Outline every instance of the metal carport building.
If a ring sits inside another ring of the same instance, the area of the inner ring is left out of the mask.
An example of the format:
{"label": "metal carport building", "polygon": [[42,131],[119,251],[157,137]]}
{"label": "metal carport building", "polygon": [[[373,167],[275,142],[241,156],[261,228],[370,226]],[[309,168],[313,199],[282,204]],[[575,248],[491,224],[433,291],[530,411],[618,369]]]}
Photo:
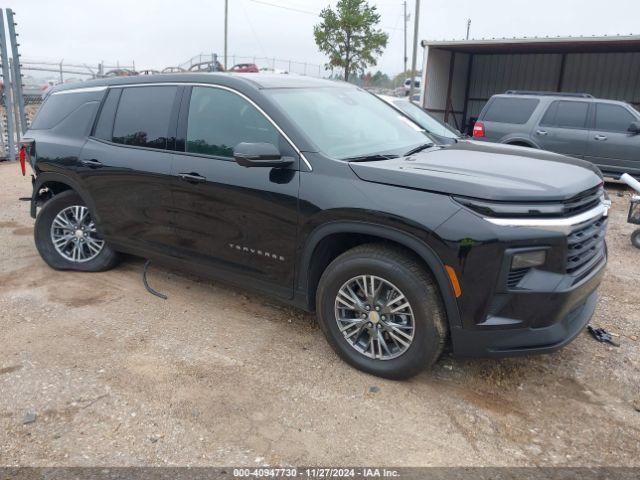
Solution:
{"label": "metal carport building", "polygon": [[422,104],[425,109],[463,132],[479,114],[487,100],[494,94],[512,90],[528,90],[589,93],[597,97],[625,101],[640,107],[640,35],[624,36],[548,38],[492,39],[451,41],[423,41],[424,55],[422,87]]}

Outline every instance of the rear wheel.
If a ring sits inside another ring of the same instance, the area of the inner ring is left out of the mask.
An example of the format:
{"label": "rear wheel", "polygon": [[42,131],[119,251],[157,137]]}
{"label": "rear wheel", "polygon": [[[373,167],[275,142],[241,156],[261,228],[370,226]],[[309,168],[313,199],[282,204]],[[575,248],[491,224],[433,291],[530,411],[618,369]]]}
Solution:
{"label": "rear wheel", "polygon": [[330,344],[343,359],[357,368],[372,374],[393,379],[409,378],[436,362],[443,349],[447,331],[438,291],[432,278],[416,258],[400,250],[382,245],[372,244],[354,248],[338,257],[327,267],[320,281],[317,297],[317,312],[319,323]]}
{"label": "rear wheel", "polygon": [[631,241],[632,243],[635,247],[640,249],[640,229],[634,231],[631,237]]}
{"label": "rear wheel", "polygon": [[36,246],[40,254],[47,264],[57,270],[101,271],[109,269],[116,265],[118,259],[117,253],[108,246],[97,230],[95,223],[88,208],[77,193],[70,191],[65,191],[55,196],[45,204],[37,216],[34,232]]}

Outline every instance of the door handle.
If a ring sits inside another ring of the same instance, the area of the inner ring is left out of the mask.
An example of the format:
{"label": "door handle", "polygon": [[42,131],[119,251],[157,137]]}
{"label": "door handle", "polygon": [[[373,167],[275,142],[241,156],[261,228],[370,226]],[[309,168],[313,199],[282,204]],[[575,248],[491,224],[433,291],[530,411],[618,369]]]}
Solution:
{"label": "door handle", "polygon": [[103,166],[103,163],[95,159],[85,159],[81,160],[81,165],[86,166],[92,168],[99,168]]}
{"label": "door handle", "polygon": [[548,134],[548,132],[544,130],[539,129],[539,130],[536,131],[536,135],[537,134],[541,136],[547,136]]}
{"label": "door handle", "polygon": [[594,137],[596,141],[605,141],[609,138],[607,136],[598,134]]}
{"label": "door handle", "polygon": [[196,173],[179,173],[178,176],[180,179],[189,183],[204,183],[206,182],[206,178]]}

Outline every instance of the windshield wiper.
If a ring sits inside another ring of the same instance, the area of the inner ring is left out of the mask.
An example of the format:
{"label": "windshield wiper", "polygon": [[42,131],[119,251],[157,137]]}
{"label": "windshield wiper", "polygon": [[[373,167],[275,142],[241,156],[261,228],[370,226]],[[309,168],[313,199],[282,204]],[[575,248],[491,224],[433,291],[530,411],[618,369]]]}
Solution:
{"label": "windshield wiper", "polygon": [[409,156],[420,152],[426,149],[433,147],[436,144],[432,143],[425,143],[407,152],[404,156]]}
{"label": "windshield wiper", "polygon": [[368,155],[352,157],[346,158],[342,160],[352,162],[358,162],[377,161],[394,159],[399,157],[398,155],[388,154],[390,155],[376,154],[371,154],[373,155]]}

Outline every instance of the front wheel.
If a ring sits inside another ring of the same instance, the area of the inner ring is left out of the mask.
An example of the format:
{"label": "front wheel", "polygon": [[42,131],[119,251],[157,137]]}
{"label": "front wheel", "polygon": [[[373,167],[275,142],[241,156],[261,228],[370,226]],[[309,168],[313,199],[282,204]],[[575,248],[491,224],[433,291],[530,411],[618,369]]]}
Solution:
{"label": "front wheel", "polygon": [[35,221],[34,235],[36,246],[41,256],[49,266],[57,270],[102,271],[107,270],[115,266],[118,260],[117,253],[108,246],[97,230],[95,223],[88,208],[77,193],[70,191],[65,191],[55,196],[44,204]]}
{"label": "front wheel", "polygon": [[354,248],[336,258],[327,268],[321,278],[316,299],[319,324],[332,347],[348,363],[361,370],[382,377],[394,379],[404,379],[415,375],[436,361],[442,352],[446,338],[447,330],[440,299],[440,295],[434,281],[418,259],[401,250],[383,245],[372,244]]}
{"label": "front wheel", "polygon": [[640,249],[640,229],[634,231],[631,237],[631,241],[632,243],[635,247]]}

